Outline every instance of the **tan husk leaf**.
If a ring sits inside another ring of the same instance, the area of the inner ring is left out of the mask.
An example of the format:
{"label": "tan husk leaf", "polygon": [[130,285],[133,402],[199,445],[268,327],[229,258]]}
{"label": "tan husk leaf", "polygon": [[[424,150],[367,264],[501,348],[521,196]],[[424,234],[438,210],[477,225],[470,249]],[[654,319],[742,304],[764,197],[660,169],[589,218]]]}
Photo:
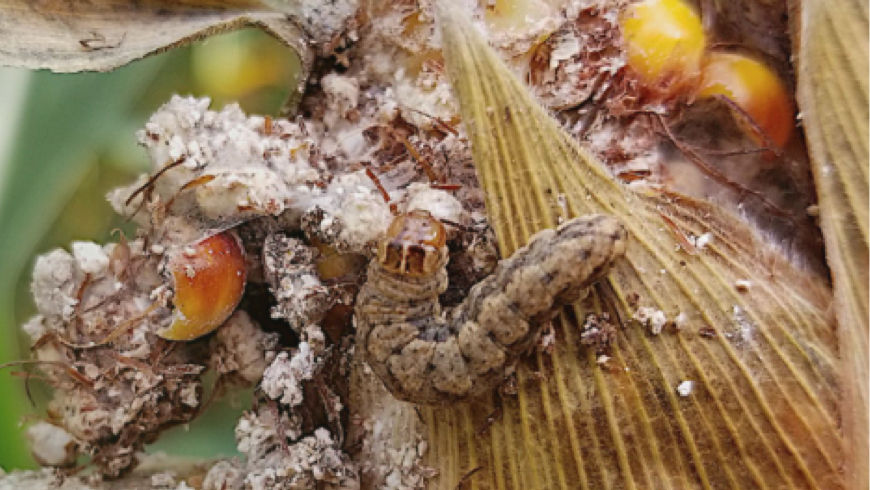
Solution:
{"label": "tan husk leaf", "polygon": [[4,44],[0,50],[0,65],[37,69],[48,69],[58,72],[107,71],[137,59],[215,34],[247,26],[260,27],[297,52],[304,67],[308,67],[312,57],[303,32],[284,13],[273,11],[252,0],[199,0],[169,1],[149,0],[142,1],[114,0],[87,2],[73,2],[54,0],[13,0],[0,3],[0,30]]}
{"label": "tan husk leaf", "polygon": [[[431,448],[426,461],[439,471],[433,487],[448,489],[462,483],[468,488],[841,488],[842,437],[838,427],[837,340],[834,321],[828,309],[832,296],[825,278],[800,269],[745,224],[712,205],[671,194],[649,191],[635,192],[614,181],[594,158],[582,149],[530,98],[525,87],[510,73],[461,12],[443,3],[439,13],[445,56],[487,200],[487,210],[505,256],[523,244],[535,230],[556,225],[562,195],[568,216],[602,212],[620,216],[632,236],[626,255],[592,299],[561,314],[554,352],[531,357],[517,372],[517,395],[485,402],[422,410]],[[606,363],[597,364],[595,349],[580,347],[580,326],[588,307],[607,310],[621,326]],[[666,330],[655,337],[631,317],[640,305],[660,310],[672,321],[681,313],[687,318],[681,331]],[[679,246],[690,236],[711,232],[712,242],[692,256]],[[694,381],[694,390],[684,397],[674,389],[684,381]],[[752,283],[747,291],[738,291],[734,282],[743,279]]]}
{"label": "tan husk leaf", "polygon": [[843,365],[842,371],[843,405],[841,410],[845,431],[849,436],[850,464],[845,472],[855,489],[868,487],[868,380],[868,332],[868,268],[868,186],[868,116],[868,4],[864,1],[827,2],[822,0],[808,0],[796,5],[795,25],[797,61],[798,102],[801,110],[818,194],[820,220],[833,280],[834,299]]}

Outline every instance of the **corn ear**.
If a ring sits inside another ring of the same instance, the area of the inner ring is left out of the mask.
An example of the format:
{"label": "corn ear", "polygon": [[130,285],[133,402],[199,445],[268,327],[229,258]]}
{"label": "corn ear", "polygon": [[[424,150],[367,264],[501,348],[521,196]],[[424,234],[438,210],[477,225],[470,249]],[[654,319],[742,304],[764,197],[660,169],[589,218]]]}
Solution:
{"label": "corn ear", "polygon": [[[575,305],[561,314],[556,346],[552,354],[539,354],[518,368],[516,397],[421,411],[431,445],[427,462],[439,471],[434,488],[452,488],[461,483],[467,488],[841,488],[842,436],[838,428],[837,341],[834,321],[828,310],[832,295],[825,278],[796,267],[743,223],[714,206],[677,195],[653,191],[633,191],[614,181],[594,158],[577,145],[531,97],[472,26],[462,11],[443,1],[439,9],[444,55],[470,140],[489,215],[505,256],[523,244],[534,231],[556,225],[559,217],[608,212],[621,218],[632,237],[625,259],[616,265],[597,295],[583,305]],[[606,309],[621,325],[608,362],[598,365],[594,351],[580,346],[579,327],[588,308]],[[687,319],[682,331],[654,336],[631,318],[639,305],[654,308],[673,318],[682,313]],[[693,254],[685,251],[686,236],[712,233],[711,244]],[[674,389],[684,381],[694,381],[694,390],[684,397]],[[752,288],[741,293],[734,285],[737,280],[749,280]]]}

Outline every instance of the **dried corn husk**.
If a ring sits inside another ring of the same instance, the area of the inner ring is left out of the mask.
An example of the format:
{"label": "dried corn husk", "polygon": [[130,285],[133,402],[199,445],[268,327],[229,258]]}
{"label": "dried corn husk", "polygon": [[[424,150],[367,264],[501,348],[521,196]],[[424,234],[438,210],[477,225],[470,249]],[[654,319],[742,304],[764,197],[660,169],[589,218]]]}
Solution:
{"label": "dried corn husk", "polygon": [[835,308],[842,355],[843,421],[851,452],[850,463],[846,471],[853,488],[868,488],[868,375],[868,260],[868,119],[868,4],[862,1],[829,2],[811,0],[795,5],[798,100],[802,113],[819,201],[819,214],[833,280]]}
{"label": "dried corn husk", "polygon": [[[591,156],[577,145],[530,97],[459,10],[442,3],[440,15],[445,57],[473,148],[474,158],[487,198],[487,208],[505,256],[523,244],[534,231],[555,225],[559,216],[604,212],[620,216],[633,237],[625,259],[615,267],[605,285],[589,303],[564,311],[553,354],[539,354],[517,372],[517,395],[492,402],[422,411],[431,444],[427,463],[439,470],[436,488],[452,488],[459,483],[481,488],[842,488],[843,439],[839,430],[838,359],[836,329],[828,308],[832,296],[825,278],[795,266],[744,223],[714,206],[679,196],[650,190],[635,192],[615,182]],[[610,310],[622,325],[607,362],[598,365],[594,350],[580,347],[579,328],[587,307]],[[685,318],[681,331],[652,335],[632,317],[641,305],[662,311],[668,319]],[[714,239],[708,246],[694,251],[686,242],[709,231]],[[694,381],[694,389],[686,396],[675,389],[684,381]],[[752,285],[745,291],[735,286],[740,279]]]}
{"label": "dried corn husk", "polygon": [[117,0],[94,2],[77,2],[13,0],[0,4],[0,30],[3,34],[4,45],[0,53],[0,65],[66,72],[91,71],[107,71],[137,59],[219,33],[248,26],[260,27],[296,51],[307,69],[312,58],[305,34],[286,13],[274,11],[253,0],[189,0],[170,2]]}

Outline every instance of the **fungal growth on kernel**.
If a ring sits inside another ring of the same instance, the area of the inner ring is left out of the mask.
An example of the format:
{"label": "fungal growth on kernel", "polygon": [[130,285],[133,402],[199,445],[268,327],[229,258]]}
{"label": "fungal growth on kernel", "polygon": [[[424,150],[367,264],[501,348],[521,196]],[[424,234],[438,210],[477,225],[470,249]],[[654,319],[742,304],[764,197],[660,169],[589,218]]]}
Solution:
{"label": "fungal growth on kernel", "polygon": [[356,304],[357,343],[369,365],[396,398],[422,404],[438,404],[480,395],[493,389],[505,376],[505,370],[533,345],[541,326],[557,314],[560,307],[580,299],[590,285],[604,276],[613,262],[624,254],[628,234],[616,218],[602,215],[575,218],[556,228],[541,231],[511,257],[500,262],[493,273],[472,287],[465,300],[449,312],[443,312],[438,297],[448,286],[446,267],[448,259],[444,226],[426,211],[413,211],[396,217],[380,243],[378,259],[370,261],[367,281],[360,291]]}

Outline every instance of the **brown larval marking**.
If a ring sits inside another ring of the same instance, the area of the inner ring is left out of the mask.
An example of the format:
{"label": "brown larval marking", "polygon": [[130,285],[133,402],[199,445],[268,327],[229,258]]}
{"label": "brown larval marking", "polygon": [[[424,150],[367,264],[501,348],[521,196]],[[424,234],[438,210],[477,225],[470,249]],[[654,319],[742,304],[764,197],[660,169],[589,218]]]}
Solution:
{"label": "brown larval marking", "polygon": [[398,399],[425,404],[445,403],[489,392],[504,378],[506,368],[511,367],[534,343],[540,327],[552,319],[562,306],[573,302],[585,295],[587,288],[605,275],[613,262],[625,253],[627,232],[616,218],[602,215],[585,216],[569,220],[555,229],[545,229],[531,237],[528,244],[500,262],[492,274],[473,286],[464,301],[448,312],[443,311],[438,299],[449,283],[446,268],[448,257],[443,224],[424,211],[413,211],[397,217],[380,243],[377,258],[369,264],[367,281],[357,297],[356,314],[358,345],[369,365]]}

